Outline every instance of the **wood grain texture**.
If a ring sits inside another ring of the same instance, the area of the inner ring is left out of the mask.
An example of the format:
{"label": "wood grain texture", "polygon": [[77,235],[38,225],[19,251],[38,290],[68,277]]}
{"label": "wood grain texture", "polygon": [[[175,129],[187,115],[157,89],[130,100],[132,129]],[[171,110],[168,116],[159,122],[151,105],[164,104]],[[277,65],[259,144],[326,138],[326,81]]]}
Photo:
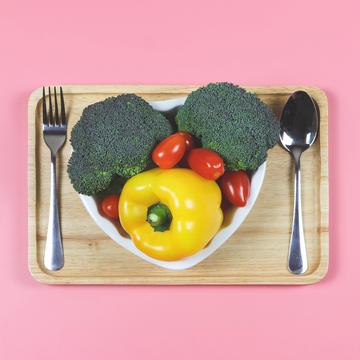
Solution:
{"label": "wood grain texture", "polygon": [[[321,89],[314,87],[281,86],[275,87],[245,87],[250,91],[254,92],[279,115],[288,97],[293,91],[301,89],[306,91],[315,99],[320,111],[320,131],[318,139],[312,148],[304,153],[302,160],[303,211],[306,241],[309,260],[309,270],[304,276],[294,276],[287,271],[287,259],[292,217],[293,179],[293,167],[290,156],[277,145],[269,151],[268,164],[264,183],[256,204],[245,222],[229,240],[211,256],[193,268],[180,271],[165,270],[149,263],[129,253],[104,234],[91,219],[69,181],[66,171],[71,145],[67,142],[60,155],[58,162],[60,201],[60,212],[65,254],[65,267],[57,272],[48,272],[43,265],[43,254],[47,228],[50,185],[50,154],[42,138],[41,103],[42,89],[37,89],[30,95],[28,111],[28,203],[29,209],[28,232],[29,268],[34,278],[41,282],[52,284],[207,284],[309,284],[319,281],[325,276],[328,266],[328,114],[327,97]],[[134,85],[114,86],[102,85],[63,86],[69,124],[69,133],[86,106],[110,96],[125,93],[135,93],[147,100],[162,100],[187,95],[199,86]]]}

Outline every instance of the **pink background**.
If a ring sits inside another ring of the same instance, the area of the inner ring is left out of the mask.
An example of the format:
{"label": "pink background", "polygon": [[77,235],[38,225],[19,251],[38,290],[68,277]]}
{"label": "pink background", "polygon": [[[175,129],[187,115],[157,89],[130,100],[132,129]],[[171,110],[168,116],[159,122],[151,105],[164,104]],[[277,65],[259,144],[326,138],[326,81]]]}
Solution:
{"label": "pink background", "polygon": [[[0,137],[2,166],[0,193],[0,359],[149,359],[324,359],[360,359],[359,322],[360,295],[359,191],[358,167],[360,119],[359,95],[360,27],[358,1],[296,1],[282,0],[262,1],[161,1],[97,1],[97,5],[90,5],[90,1],[11,1],[0,3]],[[111,83],[115,84],[168,83],[198,84],[222,80],[251,85],[292,84],[312,84],[324,88],[328,95],[330,116],[330,199],[331,261],[328,275],[320,284],[297,287],[154,287],[48,286],[39,284],[32,279],[27,268],[27,99],[33,89],[44,84],[61,83]]]}

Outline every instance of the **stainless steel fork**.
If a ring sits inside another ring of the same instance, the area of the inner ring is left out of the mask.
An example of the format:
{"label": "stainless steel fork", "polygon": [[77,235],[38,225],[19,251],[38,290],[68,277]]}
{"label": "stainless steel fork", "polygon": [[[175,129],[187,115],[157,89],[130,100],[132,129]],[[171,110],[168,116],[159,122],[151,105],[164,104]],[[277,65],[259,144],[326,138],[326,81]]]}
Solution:
{"label": "stainless steel fork", "polygon": [[53,271],[61,269],[64,265],[64,256],[59,217],[57,192],[56,159],[57,154],[66,141],[67,126],[64,101],[62,87],[60,87],[60,116],[59,112],[56,88],[54,86],[54,98],[55,112],[53,113],[51,88],[49,87],[48,101],[49,103],[49,111],[47,111],[45,89],[43,86],[43,97],[42,101],[43,113],[43,134],[44,140],[51,152],[51,178],[50,201],[49,219],[44,258],[44,264],[47,269]]}

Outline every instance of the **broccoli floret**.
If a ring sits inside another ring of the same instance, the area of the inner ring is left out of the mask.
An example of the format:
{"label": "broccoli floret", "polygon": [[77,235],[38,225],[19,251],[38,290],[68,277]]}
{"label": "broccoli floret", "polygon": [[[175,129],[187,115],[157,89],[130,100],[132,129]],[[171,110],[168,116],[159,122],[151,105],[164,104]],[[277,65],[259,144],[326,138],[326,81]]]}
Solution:
{"label": "broccoli floret", "polygon": [[68,166],[68,174],[75,190],[82,194],[93,195],[107,189],[115,175],[125,179],[153,166],[150,155],[153,148],[158,142],[172,133],[172,128],[169,122],[163,115],[156,111],[144,100],[136,95],[127,94],[107,99],[91,105],[85,108],[80,119],[72,129],[71,140],[73,151]]}
{"label": "broccoli floret", "polygon": [[274,146],[278,140],[279,124],[270,108],[255,95],[235,85],[228,83],[212,83],[195,91],[189,95],[184,104],[179,110],[176,116],[176,120],[179,130],[193,133],[201,142],[203,147],[213,150],[221,155],[228,170],[256,170],[266,159],[268,149]]}

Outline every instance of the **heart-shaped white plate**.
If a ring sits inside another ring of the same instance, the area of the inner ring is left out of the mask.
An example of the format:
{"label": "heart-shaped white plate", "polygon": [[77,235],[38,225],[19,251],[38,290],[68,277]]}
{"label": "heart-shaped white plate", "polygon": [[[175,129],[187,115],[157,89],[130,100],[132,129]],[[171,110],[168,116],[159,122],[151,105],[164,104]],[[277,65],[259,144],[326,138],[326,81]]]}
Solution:
{"label": "heart-shaped white plate", "polygon": [[[224,217],[223,225],[207,247],[203,249],[193,256],[177,261],[162,261],[154,259],[146,255],[136,248],[130,238],[121,233],[114,223],[104,217],[99,213],[97,204],[94,198],[90,196],[79,195],[86,209],[98,226],[112,239],[127,250],[145,260],[161,267],[173,270],[183,270],[195,266],[213,253],[222,245],[226,242],[245,220],[252,208],[258,196],[264,179],[266,167],[266,163],[263,163],[252,176],[251,181],[251,189],[249,198],[246,206],[242,208],[231,208],[225,212]],[[163,112],[170,112],[184,104],[186,97],[176,99],[150,102],[150,105],[156,110]]]}

